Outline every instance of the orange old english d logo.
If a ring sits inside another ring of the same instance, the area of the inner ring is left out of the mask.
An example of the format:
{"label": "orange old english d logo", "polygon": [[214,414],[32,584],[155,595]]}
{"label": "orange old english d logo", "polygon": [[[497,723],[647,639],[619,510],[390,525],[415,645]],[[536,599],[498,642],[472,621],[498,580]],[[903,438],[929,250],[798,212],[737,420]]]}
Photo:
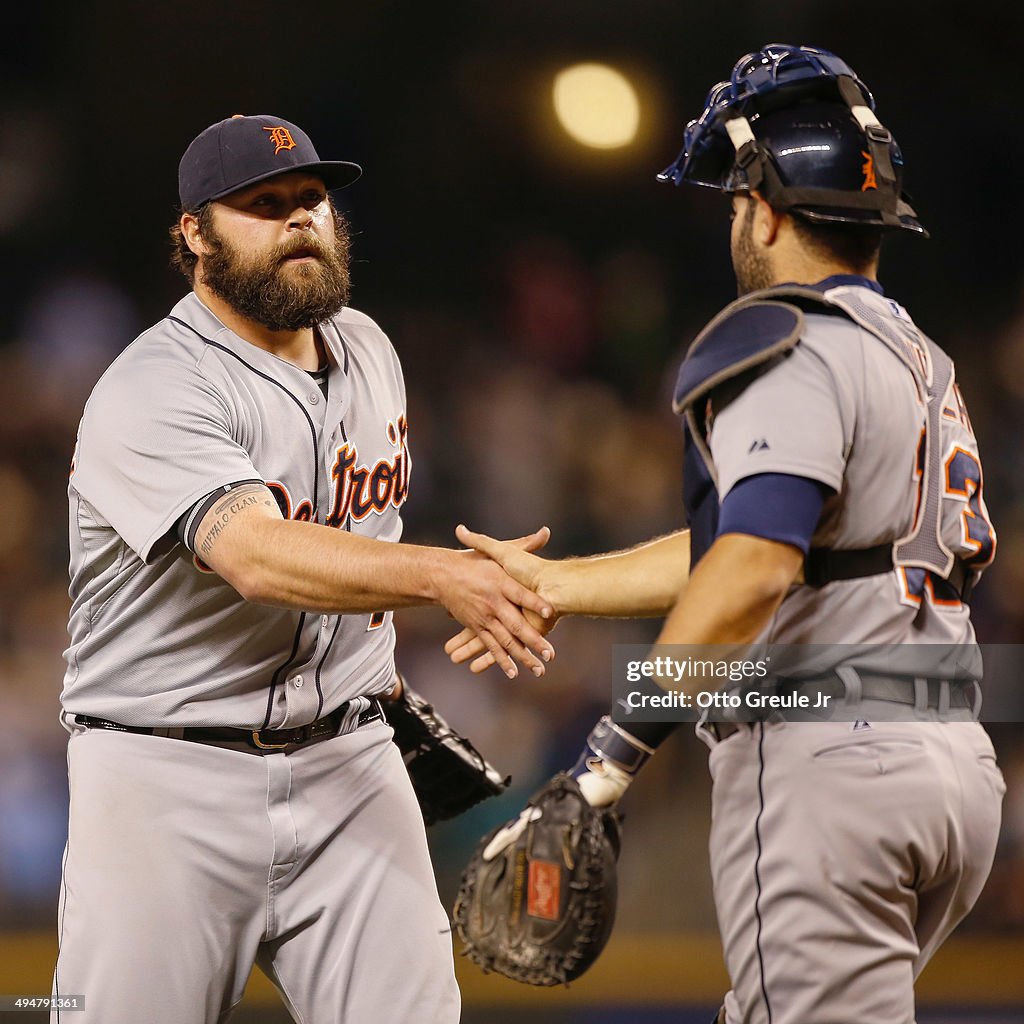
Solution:
{"label": "orange old english d logo", "polygon": [[263,130],[269,133],[269,141],[275,145],[274,156],[283,150],[289,150],[295,148],[295,143],[289,129],[282,126],[276,127],[264,127]]}
{"label": "orange old english d logo", "polygon": [[865,158],[865,162],[862,166],[861,170],[864,176],[864,181],[861,188],[862,193],[868,190],[877,190],[877,185],[872,154],[861,150],[861,155]]}

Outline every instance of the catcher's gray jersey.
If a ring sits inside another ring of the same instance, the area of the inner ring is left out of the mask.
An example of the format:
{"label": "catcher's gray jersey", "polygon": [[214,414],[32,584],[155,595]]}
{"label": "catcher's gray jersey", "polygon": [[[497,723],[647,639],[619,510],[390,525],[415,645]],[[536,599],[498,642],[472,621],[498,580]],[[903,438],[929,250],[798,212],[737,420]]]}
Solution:
{"label": "catcher's gray jersey", "polygon": [[[807,310],[797,345],[712,417],[709,440],[720,500],[742,478],[761,473],[785,473],[820,481],[836,492],[826,503],[811,544],[816,548],[863,549],[890,542],[897,543],[896,565],[892,572],[830,583],[821,588],[793,587],[765,636],[779,644],[970,644],[975,640],[968,609],[940,573],[923,568],[914,551],[898,544],[902,537],[937,535],[936,551],[952,564],[954,556],[976,575],[994,558],[995,536],[982,495],[982,474],[977,443],[948,359],[922,336],[902,306],[868,288],[847,285],[827,290],[823,297],[853,310],[862,321]],[[929,386],[938,386],[935,466],[926,471]],[[935,512],[927,507],[925,477],[937,471]],[[938,377],[944,365],[949,380]]]}
{"label": "catcher's gray jersey", "polygon": [[[693,509],[724,499],[739,481],[760,474],[784,474],[817,481],[829,489],[805,561],[812,580],[792,586],[761,637],[787,660],[783,674],[820,676],[833,669],[856,720],[797,721],[783,712],[752,723],[700,723],[697,734],[711,747],[712,800],[711,855],[716,911],[731,983],[721,1019],[736,1024],[915,1020],[912,981],[977,899],[993,861],[1005,788],[990,741],[969,709],[925,682],[974,675],[981,666],[960,660],[976,653],[968,606],[961,599],[994,556],[995,538],[984,502],[977,444],[947,356],[918,331],[902,308],[868,286],[825,282],[811,289],[784,286],[748,297],[722,312],[692,348],[677,392],[699,460],[715,490],[691,486]],[[878,680],[891,685],[892,698],[879,696]],[[694,523],[710,535],[709,516]],[[815,575],[815,553],[828,571]],[[870,574],[846,573],[859,562]]]}
{"label": "catcher's gray jersey", "polygon": [[87,714],[130,725],[286,728],[312,722],[350,698],[389,690],[394,676],[392,614],[323,616],[249,603],[176,539],[175,525],[196,503],[216,489],[247,480],[266,481],[286,517],[317,522],[385,541],[398,541],[410,473],[404,384],[397,355],[375,322],[347,308],[320,327],[330,360],[326,398],[309,373],[237,337],[191,293],[179,302],[168,317],[140,336],[117,358],[98,383],[83,413],[69,487],[72,608],[63,701],[64,714]]}

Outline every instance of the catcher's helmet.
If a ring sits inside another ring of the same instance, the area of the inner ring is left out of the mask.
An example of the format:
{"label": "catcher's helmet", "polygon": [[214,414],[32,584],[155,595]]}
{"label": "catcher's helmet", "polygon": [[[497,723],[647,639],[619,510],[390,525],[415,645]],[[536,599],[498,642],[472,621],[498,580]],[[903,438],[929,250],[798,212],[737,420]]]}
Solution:
{"label": "catcher's helmet", "polygon": [[675,162],[658,176],[661,181],[688,182],[729,192],[758,190],[772,206],[816,222],[863,224],[927,234],[901,190],[903,162],[899,146],[874,113],[874,99],[866,86],[843,60],[822,49],[771,44],[738,60],[728,81],[717,84],[708,94],[702,114],[686,126],[683,148]]}

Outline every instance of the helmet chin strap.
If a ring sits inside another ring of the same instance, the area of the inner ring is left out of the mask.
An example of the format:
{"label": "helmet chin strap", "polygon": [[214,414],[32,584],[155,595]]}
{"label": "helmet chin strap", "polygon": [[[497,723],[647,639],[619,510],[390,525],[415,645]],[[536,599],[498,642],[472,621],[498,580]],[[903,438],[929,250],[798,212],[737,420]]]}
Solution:
{"label": "helmet chin strap", "polygon": [[774,166],[757,142],[749,121],[744,115],[738,114],[725,122],[725,127],[736,152],[736,167],[743,171],[748,189],[753,190],[764,188],[765,196],[770,202],[784,189]]}
{"label": "helmet chin strap", "polygon": [[878,212],[886,226],[901,227],[900,214],[914,215],[913,210],[901,198],[896,187],[896,176],[890,154],[892,136],[866,104],[862,93],[856,82],[848,76],[840,76],[837,80],[840,94],[865,135],[866,155],[871,159],[877,184],[876,188],[853,197],[849,193],[823,189],[791,187],[783,184],[773,163],[757,141],[747,116],[738,113],[728,119],[724,126],[736,153],[735,166],[743,172],[748,190],[761,189],[769,202],[778,209],[787,210],[794,206],[816,202],[844,207],[865,208]]}
{"label": "helmet chin strap", "polygon": [[744,144],[757,142],[749,122],[745,116],[737,115],[726,122],[725,127],[738,155],[742,151]]}
{"label": "helmet chin strap", "polygon": [[890,148],[892,141],[892,133],[883,126],[874,113],[865,103],[865,99],[860,88],[854,79],[846,75],[841,75],[836,79],[840,95],[865,134],[868,153],[872,161],[876,179],[881,183],[879,189],[889,200],[880,210],[883,221],[889,226],[900,227],[899,211],[902,204],[896,185],[896,174],[891,161]]}
{"label": "helmet chin strap", "polygon": [[744,172],[748,189],[753,190],[759,188],[764,178],[768,163],[763,152],[759,147],[748,119],[740,113],[725,122],[726,130],[736,152],[736,166]]}

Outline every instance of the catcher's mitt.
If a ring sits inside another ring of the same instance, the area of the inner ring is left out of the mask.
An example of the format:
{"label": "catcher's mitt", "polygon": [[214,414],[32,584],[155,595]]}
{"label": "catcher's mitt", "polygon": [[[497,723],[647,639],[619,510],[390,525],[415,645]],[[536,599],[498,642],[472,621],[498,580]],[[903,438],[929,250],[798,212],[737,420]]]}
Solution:
{"label": "catcher's mitt", "polygon": [[510,781],[484,759],[470,742],[453,730],[437,712],[400,677],[403,688],[402,695],[394,701],[381,701],[385,715],[394,732],[394,741],[402,752],[426,825],[457,816],[483,800],[504,791]]}
{"label": "catcher's mitt", "polygon": [[519,817],[492,831],[480,842],[463,875],[453,917],[467,956],[486,972],[495,971],[517,981],[538,986],[565,984],[583,974],[594,962],[608,941],[615,917],[617,893],[616,865],[620,847],[620,819],[610,810],[593,808],[584,798],[574,778],[562,772],[542,787]]}

